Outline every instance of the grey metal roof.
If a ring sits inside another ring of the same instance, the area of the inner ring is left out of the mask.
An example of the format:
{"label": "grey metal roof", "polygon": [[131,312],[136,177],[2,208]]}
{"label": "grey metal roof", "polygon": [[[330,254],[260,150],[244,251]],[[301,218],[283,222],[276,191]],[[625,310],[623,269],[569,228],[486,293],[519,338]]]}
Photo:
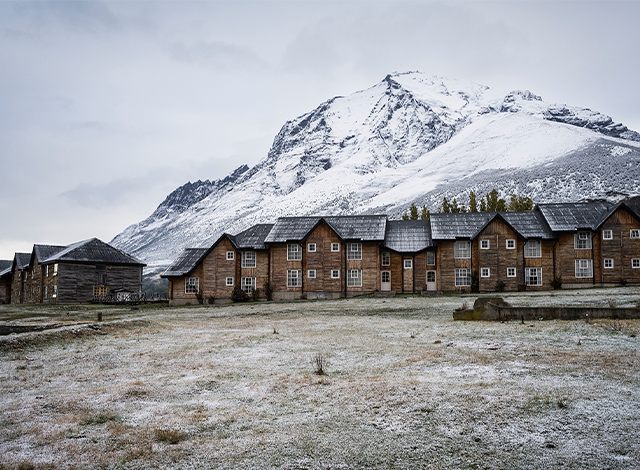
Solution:
{"label": "grey metal roof", "polygon": [[490,212],[478,212],[474,213],[451,213],[433,214],[430,216],[431,226],[431,235],[433,240],[453,240],[460,238],[472,239],[476,236],[478,231],[483,227],[494,217],[496,213]]}
{"label": "grey metal roof", "polygon": [[15,261],[18,270],[22,270],[27,267],[28,267],[30,261],[31,253],[15,253],[14,261]]}
{"label": "grey metal roof", "polygon": [[509,225],[525,239],[533,238],[547,240],[551,240],[556,238],[540,212],[536,211],[518,211],[516,212],[500,212],[499,215]]}
{"label": "grey metal roof", "polygon": [[234,236],[235,242],[235,246],[240,249],[247,249],[262,250],[266,249],[265,242],[266,237],[267,237],[274,225],[275,224],[257,224]]}
{"label": "grey metal roof", "polygon": [[298,241],[303,240],[316,225],[324,220],[336,233],[342,240],[383,241],[385,237],[386,225],[386,215],[362,215],[358,216],[294,217],[279,217],[266,238],[264,243],[283,243],[289,241]]}
{"label": "grey metal roof", "polygon": [[416,253],[433,246],[431,235],[430,220],[388,220],[386,226],[386,233],[384,245],[387,248],[394,251],[404,253]]}
{"label": "grey metal roof", "polygon": [[36,244],[33,248],[32,254],[30,260],[30,264],[33,264],[34,260],[34,255],[37,259],[39,263],[40,262],[53,256],[57,253],[65,249],[65,246],[43,245]]}
{"label": "grey metal roof", "polygon": [[187,248],[171,266],[161,274],[161,277],[181,277],[190,273],[198,265],[201,260],[208,252],[211,248]]}
{"label": "grey metal roof", "polygon": [[562,203],[540,204],[537,207],[544,217],[552,231],[557,232],[569,232],[581,229],[595,229],[602,218],[615,204],[607,202],[589,202],[587,203]]}
{"label": "grey metal roof", "polygon": [[13,260],[0,260],[0,277],[2,277],[6,275],[11,273],[11,269],[13,264]]}
{"label": "grey metal roof", "polygon": [[72,244],[48,258],[41,261],[41,264],[48,264],[56,262],[87,263],[97,263],[115,265],[131,265],[146,266],[143,262],[132,256],[96,238],[93,238]]}

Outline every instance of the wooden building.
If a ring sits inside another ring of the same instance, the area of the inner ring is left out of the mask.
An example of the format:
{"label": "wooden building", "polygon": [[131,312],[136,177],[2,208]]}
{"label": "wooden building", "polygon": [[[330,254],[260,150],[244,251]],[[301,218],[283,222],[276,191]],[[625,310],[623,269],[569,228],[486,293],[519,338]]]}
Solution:
{"label": "wooden building", "polygon": [[13,264],[12,260],[0,260],[0,304],[7,304],[11,303],[12,278],[11,273],[12,264]]}
{"label": "wooden building", "polygon": [[11,274],[11,303],[13,304],[26,303],[27,297],[27,287],[29,271],[28,266],[30,258],[30,253],[15,253],[14,259],[12,263]]}

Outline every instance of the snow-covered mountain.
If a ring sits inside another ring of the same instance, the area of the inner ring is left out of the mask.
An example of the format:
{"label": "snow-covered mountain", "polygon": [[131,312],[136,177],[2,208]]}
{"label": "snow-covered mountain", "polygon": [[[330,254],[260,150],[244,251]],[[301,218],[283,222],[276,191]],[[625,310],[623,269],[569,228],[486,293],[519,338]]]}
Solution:
{"label": "snow-covered mountain", "polygon": [[580,200],[605,197],[618,198],[640,193],[640,134],[612,121],[610,117],[587,109],[547,103],[529,91],[500,92],[474,83],[428,76],[418,72],[392,74],[371,88],[327,101],[314,110],[287,123],[282,127],[266,157],[252,169],[244,165],[222,180],[188,183],[172,192],[150,217],[129,227],[112,240],[112,244],[144,260],[155,272],[169,265],[185,247],[207,246],[223,232],[236,233],[255,223],[272,222],[279,216],[319,214],[385,213],[397,217],[413,203],[436,210],[444,195],[464,203],[471,188],[481,195],[496,187],[505,196],[515,193],[531,196],[536,202]]}

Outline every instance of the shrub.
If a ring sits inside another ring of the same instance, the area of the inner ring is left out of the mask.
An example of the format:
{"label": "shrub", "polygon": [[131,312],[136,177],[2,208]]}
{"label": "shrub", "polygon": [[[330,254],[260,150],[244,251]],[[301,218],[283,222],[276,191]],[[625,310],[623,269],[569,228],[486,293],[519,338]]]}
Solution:
{"label": "shrub", "polygon": [[265,281],[263,287],[264,292],[266,297],[268,301],[271,301],[274,290],[273,286],[269,281]]}
{"label": "shrub", "polygon": [[249,300],[249,296],[244,292],[240,286],[235,286],[232,292],[232,300],[235,302],[242,302],[247,301]]}
{"label": "shrub", "polygon": [[553,289],[557,290],[561,288],[562,287],[562,283],[561,278],[554,278],[554,280],[550,282],[553,288]]}
{"label": "shrub", "polygon": [[252,299],[253,301],[257,301],[259,298],[260,292],[261,292],[259,288],[257,288],[253,290],[252,295]]}
{"label": "shrub", "polygon": [[314,368],[314,373],[317,375],[325,375],[325,369],[327,365],[327,360],[325,356],[321,353],[316,353],[312,358],[312,365]]}
{"label": "shrub", "polygon": [[156,441],[161,442],[166,442],[170,444],[177,444],[181,441],[186,439],[187,437],[186,433],[180,431],[168,429],[155,429],[154,432],[154,437]]}
{"label": "shrub", "polygon": [[498,292],[503,292],[505,288],[506,285],[504,281],[497,281],[495,285],[495,291]]}
{"label": "shrub", "polygon": [[471,291],[475,293],[479,292],[479,275],[477,270],[474,270],[471,277]]}

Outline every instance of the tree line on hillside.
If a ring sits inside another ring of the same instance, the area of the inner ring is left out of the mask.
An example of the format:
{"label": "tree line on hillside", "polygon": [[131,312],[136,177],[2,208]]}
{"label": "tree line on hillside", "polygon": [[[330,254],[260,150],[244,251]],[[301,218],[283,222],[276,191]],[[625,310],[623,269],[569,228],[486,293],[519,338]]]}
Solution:
{"label": "tree line on hillside", "polygon": [[[476,195],[472,190],[469,195],[469,205],[458,204],[454,197],[451,203],[444,196],[442,204],[439,208],[439,213],[456,213],[491,212],[524,211],[533,210],[534,206],[533,200],[526,196],[511,195],[508,203],[504,198],[499,198],[497,190],[494,189],[478,200]],[[424,204],[419,214],[418,206],[412,204],[409,210],[409,213],[405,212],[402,216],[402,220],[429,220],[431,214]]]}

